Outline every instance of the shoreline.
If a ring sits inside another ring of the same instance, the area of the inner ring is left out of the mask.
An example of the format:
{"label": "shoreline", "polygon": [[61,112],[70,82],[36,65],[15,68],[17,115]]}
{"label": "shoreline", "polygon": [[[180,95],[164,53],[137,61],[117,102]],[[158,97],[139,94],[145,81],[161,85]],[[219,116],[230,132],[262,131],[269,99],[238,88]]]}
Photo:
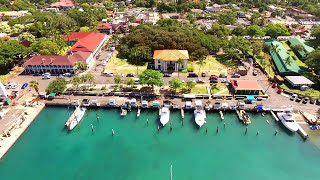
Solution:
{"label": "shoreline", "polygon": [[[0,147],[0,159],[5,156],[5,155],[10,149],[17,141],[23,134],[37,117],[43,109],[45,106],[45,104],[39,101],[39,104],[35,107],[31,107],[25,110],[23,113],[28,112],[26,113],[28,114],[24,115],[25,119],[20,125],[15,124],[12,130],[8,132],[10,133],[10,136],[8,137],[1,137],[3,140],[3,146]],[[22,116],[22,115],[20,116],[21,118]]]}
{"label": "shoreline", "polygon": [[[10,136],[8,137],[2,137],[3,141],[3,146],[0,147],[0,160],[4,156],[21,136],[37,117],[40,113],[45,107],[57,107],[68,106],[68,103],[56,103],[40,102],[39,100],[39,104],[35,107],[31,107],[25,110],[23,113],[27,112],[27,115],[24,115],[25,119],[17,128],[18,125],[12,125],[14,126],[12,130],[10,132]],[[299,120],[299,124],[302,129],[308,133],[309,137],[313,138],[317,138],[320,137],[318,134],[313,131],[309,129],[309,125],[306,122],[302,123],[301,122],[305,120],[298,118]],[[119,105],[111,107],[110,107],[105,104],[106,105],[96,106],[89,106],[86,108],[117,108],[121,107]],[[266,112],[271,113],[273,109],[267,110],[265,110],[257,112],[255,109],[249,108],[245,108],[246,111],[255,112],[255,113]],[[236,112],[236,110],[232,109],[228,109],[224,110],[221,111],[225,112]],[[141,108],[144,109],[160,109],[157,107],[149,107],[147,108]],[[320,142],[319,144],[315,143],[317,141],[311,140],[314,144],[320,148]],[[211,112],[218,112],[221,110],[213,109],[212,108]],[[176,110],[178,111],[183,108],[175,108],[171,110]],[[299,115],[302,119],[303,118],[299,113],[295,113],[295,115]],[[277,120],[273,118],[274,122],[275,121]]]}

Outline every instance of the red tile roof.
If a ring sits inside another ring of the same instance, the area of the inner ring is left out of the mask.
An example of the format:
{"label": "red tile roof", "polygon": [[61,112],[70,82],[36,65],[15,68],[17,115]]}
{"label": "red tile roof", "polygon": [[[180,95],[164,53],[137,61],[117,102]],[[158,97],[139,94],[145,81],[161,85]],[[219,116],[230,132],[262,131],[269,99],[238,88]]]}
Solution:
{"label": "red tile roof", "polygon": [[52,56],[42,55],[34,56],[24,63],[25,67],[27,65],[72,65],[77,62],[79,61],[83,61],[84,62],[88,59],[91,54],[90,52],[77,52],[67,56]]}
{"label": "red tile roof", "polygon": [[74,7],[74,3],[70,0],[60,0],[60,1],[53,3],[49,6],[53,7]]}
{"label": "red tile roof", "polygon": [[235,90],[263,90],[261,86],[258,84],[256,80],[231,80],[232,85]]}
{"label": "red tile roof", "polygon": [[108,23],[101,23],[97,25],[96,29],[99,29],[97,30],[102,29],[112,29],[112,26]]}
{"label": "red tile roof", "polygon": [[103,33],[91,32],[74,32],[69,35],[65,36],[63,36],[64,40],[69,40],[73,41],[78,40],[78,42],[73,45],[73,47],[67,52],[75,52],[82,51],[89,52],[93,52],[105,37],[107,35]]}
{"label": "red tile roof", "polygon": [[34,56],[24,63],[24,65],[70,65],[74,64],[68,59],[68,56],[53,56],[41,55],[37,55],[39,56]]}

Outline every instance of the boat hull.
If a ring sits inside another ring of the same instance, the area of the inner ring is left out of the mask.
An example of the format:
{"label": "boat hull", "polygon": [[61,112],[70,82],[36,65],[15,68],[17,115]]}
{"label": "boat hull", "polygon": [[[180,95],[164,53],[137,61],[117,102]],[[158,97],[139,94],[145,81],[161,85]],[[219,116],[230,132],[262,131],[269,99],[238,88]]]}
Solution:
{"label": "boat hull", "polygon": [[81,108],[77,111],[79,112],[74,112],[76,113],[75,117],[70,123],[68,127],[68,128],[70,131],[74,129],[80,122],[83,118],[86,111],[86,110],[85,108]]}
{"label": "boat hull", "polygon": [[160,123],[163,125],[161,126],[165,126],[169,121],[170,119],[170,112],[168,108],[164,107],[163,109],[162,107],[160,118]]}
{"label": "boat hull", "polygon": [[206,115],[204,110],[195,110],[194,113],[195,121],[198,126],[201,127],[206,123],[205,118],[206,120]]}
{"label": "boat hull", "polygon": [[283,117],[287,114],[285,113],[277,113],[277,115],[281,122],[286,128],[292,132],[297,132],[299,128],[299,126],[295,121],[293,122],[287,122],[285,118]]}

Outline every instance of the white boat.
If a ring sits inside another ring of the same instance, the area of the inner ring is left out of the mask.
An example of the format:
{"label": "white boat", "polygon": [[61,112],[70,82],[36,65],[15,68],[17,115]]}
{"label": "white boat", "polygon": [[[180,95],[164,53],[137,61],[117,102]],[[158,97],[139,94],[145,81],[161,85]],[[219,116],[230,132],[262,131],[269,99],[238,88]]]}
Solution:
{"label": "white boat", "polygon": [[163,126],[164,126],[169,122],[170,116],[170,111],[168,107],[163,107],[161,110],[160,121],[162,125]]}
{"label": "white boat", "polygon": [[66,123],[66,127],[67,126],[69,130],[73,130],[74,127],[79,124],[81,120],[82,120],[84,115],[86,111],[86,108],[81,107],[83,108],[78,107],[74,112]]}
{"label": "white boat", "polygon": [[200,127],[207,122],[204,120],[206,119],[206,115],[205,111],[200,109],[196,109],[195,111],[194,109],[194,116],[196,124]]}
{"label": "white boat", "polygon": [[290,110],[289,111],[288,109],[283,112],[278,112],[277,115],[278,117],[281,121],[284,126],[291,131],[294,132],[298,131],[299,127],[299,126],[295,119],[294,119],[292,114]]}
{"label": "white boat", "polygon": [[190,101],[186,101],[185,107],[183,108],[188,109],[192,109],[192,102]]}
{"label": "white boat", "polygon": [[109,101],[108,105],[111,107],[112,107],[116,106],[116,102],[115,99],[109,99]]}
{"label": "white boat", "polygon": [[148,101],[142,101],[141,106],[143,108],[148,108],[149,106],[148,105]]}
{"label": "white boat", "polygon": [[122,116],[126,116],[127,114],[127,110],[122,108],[121,107],[121,111],[120,115]]}

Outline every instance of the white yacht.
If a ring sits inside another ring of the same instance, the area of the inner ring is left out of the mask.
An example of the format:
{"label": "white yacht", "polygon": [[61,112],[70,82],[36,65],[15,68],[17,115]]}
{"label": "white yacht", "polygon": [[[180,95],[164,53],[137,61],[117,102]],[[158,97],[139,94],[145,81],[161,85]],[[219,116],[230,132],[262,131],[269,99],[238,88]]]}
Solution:
{"label": "white yacht", "polygon": [[74,112],[66,123],[65,125],[67,126],[69,130],[71,130],[77,125],[78,125],[83,118],[84,115],[86,111],[86,108],[81,107],[83,108],[78,107]]}
{"label": "white yacht", "polygon": [[205,118],[206,120],[206,115],[205,110],[203,110],[199,108],[198,107],[195,111],[194,109],[194,116],[196,124],[200,127],[206,123]]}
{"label": "white yacht", "polygon": [[296,121],[293,117],[292,112],[291,114],[291,110],[288,110],[288,109],[283,112],[278,112],[277,115],[278,117],[281,121],[284,126],[291,131],[294,132],[298,131],[299,127],[298,123]]}
{"label": "white yacht", "polygon": [[170,116],[170,111],[168,107],[163,107],[161,110],[160,121],[162,125],[163,126],[164,126],[169,122]]}

